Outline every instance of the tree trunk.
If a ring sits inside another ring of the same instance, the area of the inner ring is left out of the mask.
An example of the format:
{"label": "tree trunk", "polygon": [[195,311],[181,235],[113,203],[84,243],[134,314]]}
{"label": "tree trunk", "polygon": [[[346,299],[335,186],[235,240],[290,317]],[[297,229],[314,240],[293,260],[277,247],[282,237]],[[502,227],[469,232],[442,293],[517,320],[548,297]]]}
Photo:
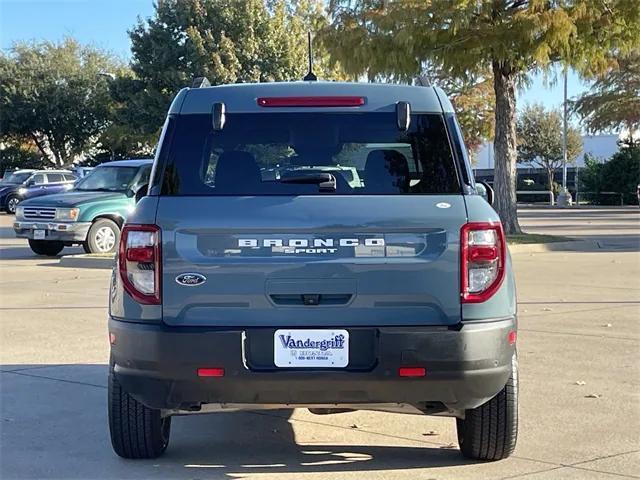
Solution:
{"label": "tree trunk", "polygon": [[547,168],[547,173],[549,190],[553,192],[554,192],[554,198],[555,196],[555,192],[553,187],[554,185],[555,169],[549,168]]}
{"label": "tree trunk", "polygon": [[521,233],[517,215],[516,183],[517,179],[516,164],[517,151],[516,142],[516,119],[515,76],[509,67],[499,62],[493,61],[494,90],[496,99],[495,114],[495,129],[494,152],[495,163],[494,172],[494,181],[495,199],[494,206],[501,219],[506,234],[511,234]]}

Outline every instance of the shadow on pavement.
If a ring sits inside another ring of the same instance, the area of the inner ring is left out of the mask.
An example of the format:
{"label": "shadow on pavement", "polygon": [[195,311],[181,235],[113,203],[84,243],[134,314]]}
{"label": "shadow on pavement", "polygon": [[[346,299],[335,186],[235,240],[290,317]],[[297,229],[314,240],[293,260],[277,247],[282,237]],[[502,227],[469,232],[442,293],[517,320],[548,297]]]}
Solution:
{"label": "shadow on pavement", "polygon": [[[131,479],[138,478],[238,478],[261,473],[319,473],[362,472],[382,470],[401,470],[470,464],[454,449],[432,447],[365,445],[353,439],[367,434],[339,426],[322,425],[322,416],[312,426],[301,422],[299,428],[313,428],[317,443],[298,445],[290,420],[292,410],[221,413],[198,416],[173,417],[170,444],[164,456],[154,460],[123,460],[112,452],[109,438],[106,407],[106,365],[3,365],[0,377],[0,411],[2,419],[0,450],[0,478],[87,478]],[[385,438],[384,443],[402,443],[401,439]]]}

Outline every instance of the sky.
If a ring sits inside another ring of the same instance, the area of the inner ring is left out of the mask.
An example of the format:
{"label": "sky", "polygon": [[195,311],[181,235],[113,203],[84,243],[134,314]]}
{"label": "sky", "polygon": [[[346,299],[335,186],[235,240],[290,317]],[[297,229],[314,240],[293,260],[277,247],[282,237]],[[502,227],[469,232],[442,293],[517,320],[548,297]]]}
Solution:
{"label": "sky", "polygon": [[[130,58],[130,44],[127,32],[137,21],[138,17],[147,18],[153,15],[153,0],[0,0],[0,47],[5,50],[10,48],[14,41],[33,40],[43,40],[58,41],[67,36],[75,37],[79,41],[108,51],[126,60]],[[518,103],[521,108],[524,104],[540,103],[549,108],[560,107],[563,101],[562,80],[560,76],[555,85],[549,85],[541,74],[531,78],[531,85],[518,93]],[[568,97],[573,97],[585,91],[589,87],[582,83],[576,74],[570,73],[568,84]]]}

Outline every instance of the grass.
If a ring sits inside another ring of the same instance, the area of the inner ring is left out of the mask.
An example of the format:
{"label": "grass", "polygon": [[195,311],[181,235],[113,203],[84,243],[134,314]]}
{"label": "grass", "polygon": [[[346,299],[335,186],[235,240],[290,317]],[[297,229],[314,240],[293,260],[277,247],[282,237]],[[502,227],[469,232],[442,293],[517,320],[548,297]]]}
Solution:
{"label": "grass", "polygon": [[522,234],[507,235],[507,243],[512,245],[523,244],[536,244],[551,243],[573,241],[574,239],[567,237],[551,235],[522,233]]}

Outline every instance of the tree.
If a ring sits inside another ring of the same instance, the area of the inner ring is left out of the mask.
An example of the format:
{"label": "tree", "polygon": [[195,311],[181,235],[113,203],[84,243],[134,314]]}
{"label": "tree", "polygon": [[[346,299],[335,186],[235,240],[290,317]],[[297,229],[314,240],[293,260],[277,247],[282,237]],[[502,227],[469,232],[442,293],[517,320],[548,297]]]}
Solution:
{"label": "tree", "polygon": [[[554,191],[554,178],[556,170],[563,165],[563,117],[559,110],[546,110],[540,105],[533,105],[525,108],[519,115],[516,126],[518,142],[517,150],[519,162],[532,164],[546,170],[549,189]],[[582,139],[579,131],[573,127],[569,127],[567,131],[567,163],[574,164],[576,157],[582,149]]]}
{"label": "tree", "polygon": [[[640,146],[635,145],[623,147],[606,162],[590,157],[585,156],[585,168],[581,170],[580,180],[583,190],[596,193],[605,192],[615,192],[622,193],[625,203],[637,203],[635,192],[637,187],[640,183]],[[604,199],[599,195],[594,198],[597,203],[601,203]]]}
{"label": "tree", "polygon": [[626,128],[629,132],[629,143],[640,143],[640,138],[634,139],[634,132],[640,128],[640,49],[627,56],[616,59],[615,64],[603,74],[598,77],[588,93],[583,94],[573,104],[573,109],[582,117],[582,121],[590,132],[598,132]]}
{"label": "tree", "polygon": [[464,138],[466,146],[474,163],[475,155],[483,143],[494,137],[494,110],[495,98],[491,80],[484,77],[470,81],[454,81],[454,79],[443,79],[436,84],[443,88],[453,103]]}
{"label": "tree", "polygon": [[[125,88],[137,109],[145,113],[138,118],[138,127],[148,132],[157,131],[161,125],[172,97],[182,88],[190,85],[195,77],[205,76],[213,85],[248,82],[263,82],[302,79],[308,67],[306,35],[307,29],[316,29],[327,23],[320,0],[304,0],[293,2],[282,0],[265,1],[261,0],[159,0],[156,5],[154,17],[138,23],[129,33],[132,43],[133,60],[131,65],[136,77],[127,81]],[[328,65],[326,53],[317,48],[315,52],[317,75],[328,74],[325,78],[330,79],[342,76],[338,67]]]}
{"label": "tree", "polygon": [[507,233],[520,232],[516,207],[516,87],[518,82],[525,81],[529,72],[545,70],[553,63],[561,61],[585,73],[601,71],[606,67],[609,55],[614,49],[623,52],[636,45],[640,34],[640,11],[636,0],[558,0],[553,2],[540,0],[418,0],[388,1],[384,0],[331,0],[329,7],[333,18],[331,28],[325,32],[325,42],[334,58],[340,61],[348,73],[387,74],[418,74],[425,62],[435,64],[453,78],[465,78],[488,69],[492,72],[495,101],[495,171],[496,207]]}
{"label": "tree", "polygon": [[5,175],[9,171],[26,168],[35,169],[39,169],[43,167],[43,157],[33,143],[20,138],[11,137],[5,135],[0,142],[0,176]]}
{"label": "tree", "polygon": [[2,118],[0,125],[2,138],[17,137],[34,144],[46,160],[58,166],[67,165],[85,155],[97,137],[109,123],[109,110],[110,98],[107,86],[98,79],[98,73],[119,67],[119,63],[115,58],[94,48],[82,46],[72,39],[68,38],[61,42],[16,43],[9,52],[0,55],[0,109]]}

